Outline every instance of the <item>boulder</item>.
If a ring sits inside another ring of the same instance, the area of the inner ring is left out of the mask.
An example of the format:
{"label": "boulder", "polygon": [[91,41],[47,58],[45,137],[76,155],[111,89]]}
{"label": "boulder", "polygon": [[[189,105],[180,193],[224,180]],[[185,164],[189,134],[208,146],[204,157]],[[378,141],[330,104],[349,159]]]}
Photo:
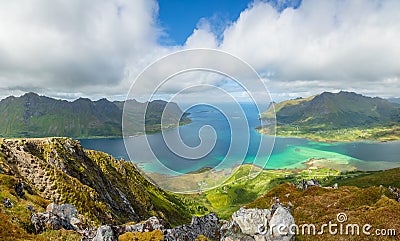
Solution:
{"label": "boulder", "polygon": [[6,198],[6,199],[3,203],[6,208],[12,208],[14,205],[11,200],[10,198]]}
{"label": "boulder", "polygon": [[232,215],[232,219],[240,228],[242,232],[243,233],[249,235],[254,235],[260,232],[258,231],[263,228],[268,227],[268,219],[272,218],[271,217],[271,214],[269,210],[265,209],[248,209],[242,208],[236,212]]}
{"label": "boulder", "polygon": [[79,230],[80,228],[81,220],[76,217],[77,213],[77,209],[73,205],[69,204],[65,204],[59,205],[52,203],[46,207],[46,212],[40,213],[33,213],[31,217],[31,221],[33,224],[37,233],[43,232],[44,230],[49,229],[54,230],[58,230],[62,228],[68,230]]}
{"label": "boulder", "polygon": [[81,224],[81,221],[77,216],[78,213],[76,207],[70,204],[63,204],[59,205],[54,203],[52,203],[47,206],[46,211],[47,212],[52,213],[58,216],[62,222],[65,229],[69,229],[74,230],[79,229]]}
{"label": "boulder", "polygon": [[17,195],[18,196],[21,198],[24,198],[25,196],[24,187],[24,183],[22,182],[18,182],[15,186],[15,188],[14,188]]}
{"label": "boulder", "polygon": [[215,213],[211,213],[201,217],[194,216],[190,225],[184,225],[170,229],[164,230],[164,239],[167,240],[185,241],[186,240],[195,240],[198,236],[202,235],[212,240],[219,240],[220,236],[219,225],[219,219]]}
{"label": "boulder", "polygon": [[285,241],[290,241],[295,236],[292,234],[290,234],[289,229],[295,224],[294,219],[289,210],[289,209],[281,205],[279,205],[273,214],[272,218],[270,219],[269,226],[269,232],[266,234],[271,238],[268,240]]}
{"label": "boulder", "polygon": [[105,225],[102,226],[98,228],[95,237],[91,240],[94,241],[116,241],[118,240],[111,226]]}
{"label": "boulder", "polygon": [[288,231],[295,224],[294,219],[289,210],[289,208],[284,207],[281,203],[277,202],[276,204],[272,205],[271,210],[265,209],[248,209],[242,208],[232,215],[232,221],[222,226],[221,229],[223,236],[221,240],[226,241],[242,241],[246,240],[257,241],[287,241],[294,240],[294,236]]}
{"label": "boulder", "polygon": [[62,225],[63,223],[60,218],[56,215],[48,212],[43,212],[45,213],[36,213],[32,214],[31,219],[31,221],[35,228],[36,232],[36,233],[40,233],[46,230],[46,229],[57,230],[61,229],[63,227]]}
{"label": "boulder", "polygon": [[115,227],[117,236],[121,235],[128,232],[149,232],[155,230],[163,230],[164,226],[163,221],[158,219],[158,218],[154,216],[152,217],[151,217],[145,221],[137,224],[119,226]]}

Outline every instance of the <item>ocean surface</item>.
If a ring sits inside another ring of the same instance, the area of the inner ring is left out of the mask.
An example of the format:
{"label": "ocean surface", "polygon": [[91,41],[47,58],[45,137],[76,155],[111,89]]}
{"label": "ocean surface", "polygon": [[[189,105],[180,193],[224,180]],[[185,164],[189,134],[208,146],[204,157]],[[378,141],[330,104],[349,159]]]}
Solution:
{"label": "ocean surface", "polygon": [[[216,108],[205,106],[197,106],[189,109],[192,124],[181,126],[178,130],[165,132],[164,137],[173,139],[178,134],[185,145],[192,150],[190,154],[184,152],[178,153],[185,148],[180,148],[179,143],[166,144],[161,133],[144,136],[137,136],[126,138],[125,144],[123,138],[81,139],[81,143],[85,148],[102,151],[110,154],[115,157],[133,161],[142,169],[147,172],[170,174],[170,170],[181,173],[196,171],[202,168],[209,167],[219,169],[229,168],[244,163],[254,163],[267,169],[282,169],[305,168],[304,163],[312,158],[317,159],[327,159],[338,163],[351,165],[360,170],[379,170],[400,167],[400,141],[386,142],[343,142],[329,143],[315,142],[300,138],[277,138],[261,135],[254,128],[260,125],[259,112],[253,104],[241,104],[243,112],[235,108],[224,108],[223,113]],[[201,158],[186,157],[192,154]],[[202,145],[203,143],[205,148],[195,148]]]}

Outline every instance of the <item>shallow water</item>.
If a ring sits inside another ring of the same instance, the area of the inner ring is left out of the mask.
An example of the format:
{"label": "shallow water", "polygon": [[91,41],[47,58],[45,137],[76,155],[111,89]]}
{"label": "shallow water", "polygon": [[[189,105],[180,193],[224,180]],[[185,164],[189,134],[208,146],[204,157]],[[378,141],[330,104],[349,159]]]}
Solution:
{"label": "shallow water", "polygon": [[[270,156],[267,149],[273,144],[273,138],[259,134],[254,128],[260,125],[257,108],[250,104],[242,104],[245,115],[241,117],[240,112],[234,110],[230,113],[225,113],[231,118],[227,118],[215,108],[204,106],[199,106],[189,110],[192,123],[184,126],[179,127],[180,135],[184,143],[192,148],[200,144],[199,131],[203,126],[208,125],[213,127],[217,136],[214,148],[204,157],[194,160],[181,157],[170,150],[163,140],[163,135],[159,133],[147,136],[153,155],[148,154],[150,150],[147,146],[145,136],[130,137],[125,141],[130,149],[131,157],[127,154],[124,143],[123,138],[81,139],[81,143],[85,148],[103,151],[112,155],[117,158],[131,160],[139,165],[145,171],[169,174],[155,159],[160,160],[163,165],[176,172],[185,173],[198,170],[204,167],[214,167],[223,168],[230,167],[244,163],[259,163],[266,169],[281,169],[300,168],[305,167],[302,163],[312,158],[319,159],[327,159],[337,162],[352,165],[361,170],[379,170],[400,167],[400,142],[355,142],[333,143],[321,143],[299,138],[276,138]],[[212,142],[213,133],[210,129],[204,128],[201,136],[204,143]],[[257,152],[261,143],[263,143],[261,152]],[[243,125],[244,121],[248,122],[248,127]],[[166,136],[174,134],[166,132]]]}

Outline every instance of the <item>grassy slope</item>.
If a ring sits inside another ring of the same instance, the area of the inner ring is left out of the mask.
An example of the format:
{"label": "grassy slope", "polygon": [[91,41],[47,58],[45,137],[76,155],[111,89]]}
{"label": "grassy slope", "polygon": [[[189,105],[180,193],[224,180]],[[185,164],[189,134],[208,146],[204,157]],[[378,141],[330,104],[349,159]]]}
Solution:
{"label": "grassy slope", "polygon": [[374,186],[378,186],[382,185],[386,187],[390,186],[399,187],[400,185],[400,168],[391,169],[383,171],[371,172],[361,173],[357,176],[350,178],[341,178],[332,180],[330,184],[337,183],[342,186],[346,185],[347,186],[354,186],[362,188],[367,187]]}
{"label": "grassy slope", "polygon": [[[61,231],[47,231],[39,235],[34,235],[34,228],[30,221],[30,216],[31,214],[27,207],[29,205],[33,206],[36,211],[45,211],[46,206],[49,204],[49,201],[41,197],[35,192],[30,193],[28,192],[25,193],[25,198],[21,198],[17,196],[14,190],[14,186],[19,180],[15,177],[3,174],[0,174],[0,209],[1,207],[0,218],[1,222],[0,227],[0,240],[44,240],[42,241],[51,240],[63,240],[68,241],[77,240],[77,241],[81,239],[81,235],[71,231],[59,230]],[[3,203],[6,198],[10,198],[14,206],[11,208],[6,208]]]}
{"label": "grassy slope", "polygon": [[239,168],[231,178],[227,180],[226,184],[216,189],[205,192],[201,194],[188,195],[196,202],[200,203],[206,207],[206,209],[217,213],[222,219],[229,219],[232,214],[241,207],[255,200],[259,196],[266,193],[273,188],[283,183],[288,182],[299,181],[303,179],[308,179],[315,178],[319,179],[321,183],[326,183],[335,178],[340,172],[324,168],[312,170],[298,170],[286,171],[262,170],[258,176],[252,179],[247,178],[249,172],[250,166],[244,165]]}
{"label": "grassy slope", "polygon": [[[117,160],[107,154],[101,152],[85,150],[76,141],[66,138],[54,138],[50,139],[26,140],[16,140],[11,142],[19,145],[19,150],[24,150],[25,156],[16,156],[25,160],[28,166],[15,162],[12,154],[15,150],[10,147],[9,140],[3,140],[0,152],[0,165],[4,168],[13,170],[16,177],[21,178],[29,185],[38,190],[38,194],[50,201],[73,204],[77,207],[78,211],[96,224],[105,223],[121,224],[137,218],[142,219],[154,215],[162,218],[172,225],[176,225],[189,222],[192,214],[197,212],[197,205],[192,200],[188,200],[181,196],[166,192],[153,185],[139,173],[133,163]],[[121,196],[121,192],[125,196],[139,217],[135,217],[126,205],[121,205],[125,202]],[[40,184],[44,179],[47,184],[44,186]],[[43,173],[34,177],[31,173]],[[57,159],[58,164],[53,161]]]}
{"label": "grassy slope", "polygon": [[[364,173],[357,176],[347,177],[342,177],[326,182],[327,187],[334,183],[339,183],[339,189],[330,189],[315,187],[310,188],[303,192],[289,183],[280,185],[258,198],[246,206],[250,208],[270,208],[272,198],[278,197],[283,204],[293,203],[292,211],[297,225],[306,224],[314,224],[318,227],[330,221],[336,223],[336,215],[341,212],[346,213],[349,219],[345,224],[350,223],[358,224],[361,226],[368,223],[372,225],[374,230],[377,228],[384,229],[393,228],[400,231],[400,203],[396,202],[393,195],[386,189],[390,185],[399,187],[400,182],[400,168],[384,171],[369,173]],[[296,240],[369,240],[374,237],[363,236],[355,237],[351,237],[344,235],[329,236],[331,235],[313,236],[305,235],[296,237]],[[380,237],[380,240],[394,240],[394,237]]]}
{"label": "grassy slope", "polygon": [[[276,118],[277,123],[276,134],[280,136],[299,137],[320,141],[346,141],[369,140],[379,140],[384,141],[400,139],[400,125],[398,113],[398,107],[383,99],[377,98],[371,98],[348,92],[341,92],[336,94],[330,93],[325,93],[307,98],[303,99],[288,100],[275,104]],[[275,113],[272,105],[260,116],[264,119],[268,119],[275,118]],[[258,128],[260,133],[271,135],[275,134],[275,130],[267,127]]]}
{"label": "grassy slope", "polygon": [[[297,225],[306,224],[314,224],[319,232],[321,225],[329,222],[338,223],[336,220],[337,213],[344,212],[348,216],[348,220],[345,224],[351,223],[358,224],[362,227],[365,224],[371,224],[374,228],[391,228],[400,229],[400,203],[396,202],[387,188],[373,187],[363,188],[359,188],[351,186],[344,186],[337,189],[327,189],[316,187],[309,188],[304,192],[296,188],[291,184],[287,183],[277,187],[248,205],[249,208],[270,208],[272,198],[278,197],[282,203],[287,205],[289,201],[293,205],[292,210]],[[318,236],[304,235],[297,236],[295,240],[371,240],[372,237],[362,236],[351,237],[344,235],[337,235],[333,236],[327,234]],[[393,237],[387,237],[387,239],[383,238],[378,240],[393,240]]]}

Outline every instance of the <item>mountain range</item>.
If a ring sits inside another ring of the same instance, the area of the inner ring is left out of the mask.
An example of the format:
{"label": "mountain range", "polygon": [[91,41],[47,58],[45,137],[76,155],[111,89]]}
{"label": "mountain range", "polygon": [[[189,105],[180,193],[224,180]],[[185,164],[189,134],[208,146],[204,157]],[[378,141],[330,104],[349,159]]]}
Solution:
{"label": "mountain range", "polygon": [[[94,101],[84,98],[80,98],[71,102],[64,100],[59,100],[39,95],[35,93],[27,93],[20,97],[10,96],[0,101],[0,136],[5,137],[46,137],[50,136],[89,137],[122,136],[122,116],[125,101],[116,101],[112,102],[105,99]],[[161,100],[157,100],[145,103],[141,103],[134,100],[127,100],[128,108],[124,109],[129,117],[129,135],[140,134],[144,133],[139,124],[143,124],[143,115],[146,110],[146,131],[153,132],[160,130],[161,116],[164,115],[168,123],[179,123],[179,121],[188,121],[188,118],[182,112],[176,103],[169,103]]]}
{"label": "mountain range", "polygon": [[400,124],[400,106],[385,99],[377,97],[369,97],[351,92],[342,91],[338,93],[323,92],[324,93],[306,98],[298,98],[293,100],[289,100],[278,103],[272,103],[266,111],[261,116],[262,119],[267,120],[272,118],[276,115],[276,121],[277,125],[287,125],[310,126],[322,127],[326,129],[336,129],[358,127],[367,127],[385,125]]}

